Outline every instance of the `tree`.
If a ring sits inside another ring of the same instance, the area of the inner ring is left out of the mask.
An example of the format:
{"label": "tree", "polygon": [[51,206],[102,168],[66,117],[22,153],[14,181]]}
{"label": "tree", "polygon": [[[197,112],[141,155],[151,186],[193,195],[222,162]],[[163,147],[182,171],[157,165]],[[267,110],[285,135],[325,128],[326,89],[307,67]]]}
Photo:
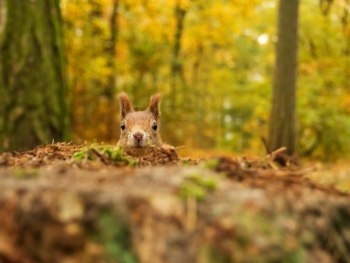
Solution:
{"label": "tree", "polygon": [[107,64],[110,69],[110,73],[107,80],[107,84],[105,87],[103,95],[107,98],[107,106],[113,114],[107,114],[104,121],[106,125],[110,129],[106,129],[106,133],[104,137],[107,141],[112,141],[115,139],[116,135],[119,130],[119,126],[116,122],[116,115],[114,114],[117,110],[115,101],[116,85],[116,47],[119,30],[118,18],[118,14],[119,0],[112,0],[112,9],[109,21],[109,33],[110,35],[105,48],[105,52],[107,56]]}
{"label": "tree", "polygon": [[[174,41],[171,64],[171,73],[170,79],[171,77],[172,99],[172,109],[174,110],[176,106],[177,96],[179,84],[184,85],[184,81],[183,70],[182,64],[180,60],[181,44],[182,39],[184,30],[184,23],[187,10],[181,6],[181,1],[177,0],[175,8],[175,12],[176,27],[174,35]],[[180,83],[178,82],[179,78],[181,81]]]}
{"label": "tree", "polygon": [[276,54],[274,80],[273,87],[272,104],[270,120],[270,126],[268,142],[268,150],[271,151],[283,146],[287,147],[287,154],[292,156],[295,152],[296,138],[295,124],[296,120],[295,115],[295,109],[296,77],[297,58],[298,22],[298,12],[299,0],[279,0],[278,19],[278,40],[276,48]]}
{"label": "tree", "polygon": [[28,148],[44,143],[61,140],[67,136],[68,132],[67,92],[66,79],[64,67],[65,65],[61,25],[61,16],[58,0],[40,0],[36,1],[22,0],[3,0],[1,4],[2,13],[0,31],[0,92],[2,99],[0,111],[0,149],[20,150]]}

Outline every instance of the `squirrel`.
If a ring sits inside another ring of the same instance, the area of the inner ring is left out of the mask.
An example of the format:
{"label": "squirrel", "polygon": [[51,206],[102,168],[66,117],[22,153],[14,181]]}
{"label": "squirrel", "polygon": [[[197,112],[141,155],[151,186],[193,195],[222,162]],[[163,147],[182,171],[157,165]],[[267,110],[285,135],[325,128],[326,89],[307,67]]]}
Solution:
{"label": "squirrel", "polygon": [[147,148],[154,147],[159,147],[163,146],[160,134],[160,96],[158,93],[151,95],[150,103],[147,109],[142,111],[135,111],[131,102],[127,94],[122,92],[118,97],[119,101],[121,118],[120,131],[120,138],[117,145],[127,151],[132,151],[133,155],[143,154]]}

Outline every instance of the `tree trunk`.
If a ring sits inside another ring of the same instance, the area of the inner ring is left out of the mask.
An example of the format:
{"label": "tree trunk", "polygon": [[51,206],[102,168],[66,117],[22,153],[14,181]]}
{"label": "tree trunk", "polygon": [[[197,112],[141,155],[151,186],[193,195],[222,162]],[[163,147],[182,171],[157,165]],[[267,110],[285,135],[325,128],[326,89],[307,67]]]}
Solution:
{"label": "tree trunk", "polygon": [[112,0],[112,10],[111,15],[109,20],[109,24],[110,36],[105,49],[107,57],[107,62],[111,72],[108,77],[107,84],[104,91],[104,95],[107,100],[107,106],[109,109],[109,113],[104,120],[107,127],[106,133],[103,137],[104,140],[111,142],[116,138],[116,135],[119,131],[119,125],[117,125],[116,118],[118,109],[117,108],[117,104],[115,100],[115,94],[117,89],[116,84],[117,80],[116,71],[116,47],[119,30],[118,18],[118,14],[119,0]]}
{"label": "tree trunk", "polygon": [[273,89],[272,105],[270,121],[269,139],[268,140],[269,152],[283,146],[287,147],[287,154],[292,156],[295,152],[295,133],[295,106],[296,78],[297,56],[297,40],[298,18],[298,10],[299,0],[280,0],[278,14],[278,39],[276,51],[277,52],[276,56],[274,82]]}
{"label": "tree trunk", "polygon": [[180,62],[180,58],[181,44],[184,26],[184,22],[187,10],[181,7],[180,1],[177,1],[175,8],[175,15],[176,25],[174,37],[174,42],[172,58],[171,65],[171,91],[172,95],[171,97],[172,107],[173,111],[177,105],[177,95],[179,84],[179,80],[182,80],[182,85],[184,82],[182,63]]}
{"label": "tree trunk", "polygon": [[23,0],[3,0],[2,5],[0,27],[0,92],[2,99],[0,111],[0,149],[19,150],[30,148],[36,145],[61,140],[67,136],[68,130],[68,120],[66,96],[67,92],[66,79],[64,68],[63,46],[61,24],[61,18],[58,0],[39,0],[35,1]]}

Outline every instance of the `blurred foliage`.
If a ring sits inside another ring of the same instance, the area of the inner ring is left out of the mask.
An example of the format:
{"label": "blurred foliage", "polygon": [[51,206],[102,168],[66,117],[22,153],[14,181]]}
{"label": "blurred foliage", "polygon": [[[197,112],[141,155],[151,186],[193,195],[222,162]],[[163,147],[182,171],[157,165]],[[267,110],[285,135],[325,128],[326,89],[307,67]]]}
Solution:
{"label": "blurred foliage", "polygon": [[180,189],[180,193],[181,197],[185,199],[185,200],[189,198],[193,198],[199,201],[200,201],[204,200],[206,196],[209,192],[213,191],[217,188],[218,184],[218,178],[213,175],[207,175],[203,176],[202,174],[196,173],[193,173],[189,174],[181,185]]}
{"label": "blurred foliage", "polygon": [[[152,1],[134,0],[117,1],[97,0],[61,0],[65,29],[68,56],[70,95],[74,135],[75,140],[108,140],[112,131],[116,142],[119,136],[106,116],[118,118],[118,107],[108,104],[109,97],[105,90],[112,87],[114,95],[123,90],[130,94],[137,108],[143,108],[147,106],[151,94],[157,91],[163,95],[162,114],[162,134],[163,140],[176,146],[203,148],[215,148],[238,152],[254,149],[255,154],[266,152],[260,137],[266,137],[276,36],[276,1],[268,0],[243,1],[215,0],[156,0]],[[350,0],[305,0],[300,3],[298,90],[297,104],[299,153],[320,158],[338,157],[350,153],[350,106]],[[117,4],[117,19],[115,23],[117,35],[115,46],[114,68],[110,64],[110,53],[106,52],[112,30],[111,19],[113,4]],[[115,86],[108,87],[110,76],[116,77]],[[178,23],[183,18],[183,27],[179,29]],[[175,44],[179,45],[179,53],[175,53]]]}

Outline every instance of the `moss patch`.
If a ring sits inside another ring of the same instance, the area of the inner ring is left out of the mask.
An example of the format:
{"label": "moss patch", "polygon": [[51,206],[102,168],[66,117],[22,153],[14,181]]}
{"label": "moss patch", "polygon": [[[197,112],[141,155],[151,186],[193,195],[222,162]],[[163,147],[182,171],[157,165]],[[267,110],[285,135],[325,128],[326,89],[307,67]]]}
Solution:
{"label": "moss patch", "polygon": [[105,258],[106,262],[131,263],[137,263],[138,261],[132,249],[130,237],[130,229],[126,224],[119,222],[112,212],[106,211],[99,216],[97,223],[97,228],[93,238],[105,248]]}
{"label": "moss patch", "polygon": [[134,166],[137,164],[137,160],[125,156],[122,148],[111,146],[96,146],[90,145],[92,146],[82,148],[74,153],[71,157],[75,160],[81,161],[84,160],[97,160],[102,162],[106,164],[123,165]]}

